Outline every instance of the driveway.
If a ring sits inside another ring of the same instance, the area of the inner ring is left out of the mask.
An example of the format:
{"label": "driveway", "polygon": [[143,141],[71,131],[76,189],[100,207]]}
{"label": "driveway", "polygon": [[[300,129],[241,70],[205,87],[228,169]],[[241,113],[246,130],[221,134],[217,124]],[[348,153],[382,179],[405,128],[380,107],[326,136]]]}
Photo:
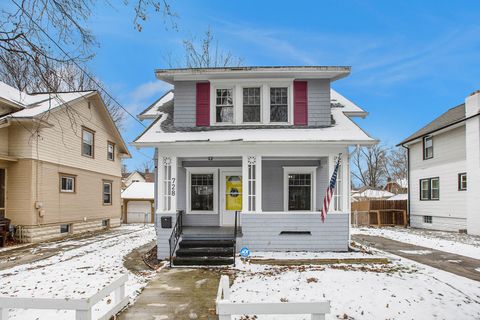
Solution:
{"label": "driveway", "polygon": [[456,254],[441,251],[425,247],[405,243],[377,236],[364,235],[360,234],[352,234],[352,240],[374,248],[400,256],[432,267],[474,280],[480,281],[480,260],[475,259]]}

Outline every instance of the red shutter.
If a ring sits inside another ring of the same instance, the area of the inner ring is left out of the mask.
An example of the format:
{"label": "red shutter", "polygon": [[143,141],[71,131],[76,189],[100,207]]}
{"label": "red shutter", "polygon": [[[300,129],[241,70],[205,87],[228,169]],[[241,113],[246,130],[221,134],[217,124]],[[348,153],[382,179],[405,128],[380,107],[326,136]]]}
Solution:
{"label": "red shutter", "polygon": [[206,82],[197,82],[196,85],[196,126],[210,126],[210,83]]}
{"label": "red shutter", "polygon": [[307,81],[294,81],[294,125],[308,125],[308,113],[307,90]]}

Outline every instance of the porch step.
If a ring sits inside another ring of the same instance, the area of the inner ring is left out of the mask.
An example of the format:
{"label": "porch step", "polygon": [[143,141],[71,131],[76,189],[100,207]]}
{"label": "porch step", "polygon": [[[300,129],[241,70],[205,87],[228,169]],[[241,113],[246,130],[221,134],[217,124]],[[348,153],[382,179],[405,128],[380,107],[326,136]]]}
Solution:
{"label": "porch step", "polygon": [[220,257],[175,257],[173,261],[174,266],[199,266],[208,265],[212,266],[231,265],[234,261],[232,256],[232,258]]}
{"label": "porch step", "polygon": [[195,240],[191,239],[193,240],[182,240],[179,244],[179,248],[226,248],[230,247],[233,248],[234,243],[234,239],[228,240],[223,239],[219,240]]}
{"label": "porch step", "polygon": [[232,257],[234,251],[233,247],[193,247],[189,248],[181,248],[177,250],[176,255],[178,257]]}

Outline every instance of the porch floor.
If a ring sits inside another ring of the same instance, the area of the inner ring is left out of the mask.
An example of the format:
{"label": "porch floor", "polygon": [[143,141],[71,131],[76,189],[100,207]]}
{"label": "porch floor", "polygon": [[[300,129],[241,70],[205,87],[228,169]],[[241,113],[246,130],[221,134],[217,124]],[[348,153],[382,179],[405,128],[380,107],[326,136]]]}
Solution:
{"label": "porch floor", "polygon": [[[182,239],[234,239],[234,227],[214,226],[183,226]],[[242,231],[241,227],[237,227],[237,237],[242,237]]]}

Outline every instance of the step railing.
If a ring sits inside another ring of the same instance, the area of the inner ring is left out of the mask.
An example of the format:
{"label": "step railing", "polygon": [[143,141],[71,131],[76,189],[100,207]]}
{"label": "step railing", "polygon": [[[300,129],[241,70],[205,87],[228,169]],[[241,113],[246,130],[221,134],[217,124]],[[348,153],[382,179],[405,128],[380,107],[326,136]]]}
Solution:
{"label": "step railing", "polygon": [[258,302],[248,303],[232,302],[230,299],[230,289],[228,276],[224,275],[221,276],[216,299],[216,312],[220,320],[231,320],[232,315],[297,315],[310,314],[312,320],[325,320],[325,315],[330,313],[330,301],[296,302]]}
{"label": "step railing", "polygon": [[75,320],[93,320],[92,308],[99,302],[113,292],[113,303],[109,304],[111,307],[105,314],[95,318],[99,320],[108,320],[124,308],[129,302],[129,297],[125,295],[125,284],[129,276],[125,274],[90,297],[81,299],[53,298],[37,298],[33,297],[29,298],[15,297],[0,297],[0,320],[7,320],[9,316],[9,309],[34,309],[67,310],[75,310]]}
{"label": "step railing", "polygon": [[183,210],[178,210],[177,215],[176,222],[169,239],[169,252],[170,256],[169,259],[170,263],[170,267],[173,267],[173,257],[175,253],[178,243],[183,231]]}

